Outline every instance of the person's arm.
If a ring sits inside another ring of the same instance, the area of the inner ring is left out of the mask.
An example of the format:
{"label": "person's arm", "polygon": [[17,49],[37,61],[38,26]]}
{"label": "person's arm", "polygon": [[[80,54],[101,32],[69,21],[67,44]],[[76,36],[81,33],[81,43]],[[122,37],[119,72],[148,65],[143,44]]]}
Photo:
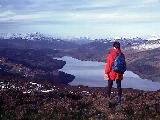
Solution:
{"label": "person's arm", "polygon": [[109,74],[111,72],[113,63],[114,63],[114,60],[116,56],[115,57],[114,51],[111,51],[109,54],[107,61],[105,72],[105,74]]}

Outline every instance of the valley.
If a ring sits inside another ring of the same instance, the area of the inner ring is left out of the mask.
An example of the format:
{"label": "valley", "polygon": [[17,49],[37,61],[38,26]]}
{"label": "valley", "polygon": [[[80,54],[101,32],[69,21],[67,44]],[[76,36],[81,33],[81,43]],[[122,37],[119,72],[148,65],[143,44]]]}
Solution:
{"label": "valley", "polygon": [[[67,41],[55,38],[48,38],[37,33],[26,37],[25,36],[21,37],[16,36],[12,37],[0,38],[0,119],[39,119],[37,120],[52,119],[60,120],[69,119],[81,120],[88,119],[111,119],[115,118],[120,119],[150,119],[152,120],[159,119],[160,107],[160,90],[152,91],[137,90],[132,88],[123,88],[122,104],[118,104],[116,100],[117,94],[116,89],[112,88],[112,99],[108,103],[107,91],[107,87],[89,87],[86,85],[82,85],[72,86],[68,84],[76,78],[73,75],[60,71],[66,65],[66,61],[54,59],[65,56],[69,56],[86,61],[98,61],[105,62],[108,54],[112,46],[113,41],[103,40],[95,40],[87,42],[83,41],[78,43],[71,41]],[[134,45],[139,45],[144,43],[141,41],[123,40],[119,40],[121,43],[124,54],[125,52],[128,69],[136,73],[142,77],[160,82],[159,78],[160,74],[159,54],[160,48],[155,48],[147,50],[141,49],[134,49]]]}
{"label": "valley", "polygon": [[[54,61],[55,63],[55,60],[51,60],[51,57],[58,57],[69,56],[82,60],[84,60],[106,62],[107,57],[109,52],[112,48],[112,43],[116,40],[108,39],[98,39],[92,40],[85,38],[82,39],[84,40],[76,39],[77,40],[72,39],[68,40],[57,38],[45,36],[43,34],[37,33],[33,33],[35,34],[25,34],[27,35],[20,34],[0,37],[0,53],[5,53],[0,56],[7,55],[4,57],[9,57],[11,60],[16,61],[20,63],[22,62],[26,62],[27,65],[33,67],[37,67],[41,69],[50,70],[54,69],[55,67],[50,61]],[[157,81],[160,82],[160,65],[159,63],[160,59],[159,55],[160,51],[160,41],[159,39],[155,40],[148,40],[140,38],[126,39],[128,38],[120,38],[122,39],[117,39],[121,44],[122,48],[122,52],[125,54],[126,58],[127,66],[127,70],[130,70],[137,74],[142,78],[149,79],[153,81]],[[15,54],[14,56],[8,54],[12,51],[13,51],[18,48],[17,52],[18,50],[23,51],[20,55],[25,54],[23,55],[32,53],[32,51],[37,51],[37,56],[31,56],[29,55],[25,58],[22,57],[18,58],[18,55]],[[34,61],[28,59],[27,62],[26,61],[27,57],[32,58],[36,57],[35,61],[39,61],[34,66]],[[42,52],[43,59],[39,59],[38,57]],[[48,60],[44,59],[46,55],[50,57]],[[13,59],[16,58],[16,60]],[[29,51],[28,53],[26,52]]]}

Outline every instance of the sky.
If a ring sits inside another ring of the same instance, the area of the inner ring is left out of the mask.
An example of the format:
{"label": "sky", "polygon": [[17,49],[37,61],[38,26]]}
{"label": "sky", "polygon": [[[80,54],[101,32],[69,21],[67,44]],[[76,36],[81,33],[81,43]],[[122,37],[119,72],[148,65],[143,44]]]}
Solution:
{"label": "sky", "polygon": [[147,36],[149,35],[153,36],[160,35],[160,0],[0,0],[0,33],[19,33],[38,32],[65,37],[69,36],[80,37],[86,36],[91,38],[116,37],[114,36],[125,37]]}

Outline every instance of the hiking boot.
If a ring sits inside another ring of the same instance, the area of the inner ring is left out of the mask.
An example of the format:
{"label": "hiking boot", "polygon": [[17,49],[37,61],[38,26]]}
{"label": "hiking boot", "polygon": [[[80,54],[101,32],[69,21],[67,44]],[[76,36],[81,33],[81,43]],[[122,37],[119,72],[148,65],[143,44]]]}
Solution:
{"label": "hiking boot", "polygon": [[121,103],[121,99],[122,101],[121,96],[118,96],[117,98],[117,102],[120,103]]}
{"label": "hiking boot", "polygon": [[111,105],[111,97],[108,97],[107,99],[107,103],[106,104],[109,109]]}

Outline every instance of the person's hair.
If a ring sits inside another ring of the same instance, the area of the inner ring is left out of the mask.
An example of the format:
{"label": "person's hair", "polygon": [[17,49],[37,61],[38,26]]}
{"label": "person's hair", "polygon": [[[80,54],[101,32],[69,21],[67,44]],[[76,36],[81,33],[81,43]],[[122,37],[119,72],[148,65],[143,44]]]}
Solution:
{"label": "person's hair", "polygon": [[116,41],[113,43],[113,47],[120,49],[120,43]]}

